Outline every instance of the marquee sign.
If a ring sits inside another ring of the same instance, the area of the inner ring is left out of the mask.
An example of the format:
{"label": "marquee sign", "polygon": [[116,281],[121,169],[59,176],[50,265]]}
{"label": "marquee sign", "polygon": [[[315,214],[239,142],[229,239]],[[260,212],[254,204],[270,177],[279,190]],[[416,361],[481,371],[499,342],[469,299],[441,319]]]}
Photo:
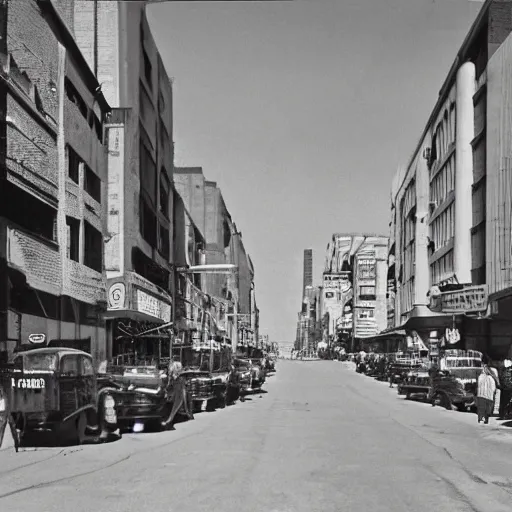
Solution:
{"label": "marquee sign", "polygon": [[488,289],[487,285],[479,285],[477,286],[469,286],[463,289],[445,292],[440,292],[438,287],[434,287],[430,293],[430,302],[429,307],[432,311],[450,314],[485,313],[488,307]]}

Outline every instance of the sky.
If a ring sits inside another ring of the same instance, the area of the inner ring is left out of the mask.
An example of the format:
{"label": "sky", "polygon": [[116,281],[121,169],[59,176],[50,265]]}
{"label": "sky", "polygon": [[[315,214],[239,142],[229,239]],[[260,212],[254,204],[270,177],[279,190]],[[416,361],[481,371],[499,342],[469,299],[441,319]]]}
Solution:
{"label": "sky", "polygon": [[389,235],[390,185],[398,166],[406,164],[420,136],[451,64],[483,2],[472,0],[296,0],[292,2],[172,2],[148,6],[148,20],[169,76],[174,79],[174,136],[176,151],[175,166],[202,166],[207,180],[216,181],[254,264],[256,296],[260,314],[260,334],[268,334],[273,342],[295,340],[297,314],[301,305],[303,250],[310,247],[314,252],[314,284],[321,284],[326,246],[334,232],[369,232]]}

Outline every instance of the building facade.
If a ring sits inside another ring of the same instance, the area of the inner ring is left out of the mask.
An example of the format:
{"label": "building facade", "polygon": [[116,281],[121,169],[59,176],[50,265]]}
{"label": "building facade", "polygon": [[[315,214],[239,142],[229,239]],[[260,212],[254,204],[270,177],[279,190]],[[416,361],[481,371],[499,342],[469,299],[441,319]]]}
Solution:
{"label": "building facade", "polygon": [[255,275],[254,266],[245,248],[242,237],[227,208],[220,189],[215,182],[206,180],[201,167],[176,167],[174,171],[174,181],[175,187],[198,231],[204,237],[203,256],[203,264],[209,265],[232,264],[237,266],[237,272],[225,274],[221,273],[207,273],[201,277],[201,290],[215,301],[220,301],[225,305],[228,330],[225,335],[231,342],[235,350],[249,352],[258,346],[259,311],[256,302],[254,279]]}
{"label": "building facade", "polygon": [[[144,2],[94,2],[74,1],[74,26],[75,38],[95,73],[109,102],[114,108],[107,127],[108,147],[108,232],[105,248],[105,265],[107,277],[109,344],[108,357],[115,356],[123,350],[121,340],[155,327],[170,325],[173,319],[173,295],[174,283],[172,240],[173,236],[173,195],[172,191],[174,154],[172,112],[172,86],[148,26]],[[168,331],[164,328],[161,333],[163,342],[169,343]]]}
{"label": "building facade", "polygon": [[[500,305],[492,306],[492,302],[499,302],[507,287],[505,276],[507,269],[507,232],[504,228],[506,207],[508,151],[503,113],[508,109],[505,88],[509,35],[512,29],[512,1],[486,0],[461,47],[442,87],[437,101],[418,143],[406,167],[398,172],[393,186],[390,257],[390,289],[396,289],[393,319],[390,315],[389,327],[405,329],[408,334],[417,334],[426,343],[478,349],[490,354],[500,352],[492,346],[508,344],[512,338],[503,332],[512,327],[494,320]],[[454,338],[450,334],[454,329],[458,334]]]}
{"label": "building facade", "polygon": [[387,300],[388,264],[388,237],[378,235],[354,233],[356,234],[334,234],[327,248],[326,261],[323,276],[323,293],[322,316],[325,326],[326,344],[343,344],[352,351],[366,339],[370,338],[386,328],[388,312]]}
{"label": "building facade", "polygon": [[20,345],[36,341],[85,349],[98,361],[105,357],[105,274],[103,268],[103,240],[106,235],[107,175],[107,152],[103,130],[110,109],[97,80],[84,58],[73,37],[71,12],[63,2],[20,0],[15,2],[4,2],[0,5],[1,31],[0,54],[2,135],[0,139],[2,160],[0,191],[0,287],[2,291],[0,310],[0,350],[5,359]]}

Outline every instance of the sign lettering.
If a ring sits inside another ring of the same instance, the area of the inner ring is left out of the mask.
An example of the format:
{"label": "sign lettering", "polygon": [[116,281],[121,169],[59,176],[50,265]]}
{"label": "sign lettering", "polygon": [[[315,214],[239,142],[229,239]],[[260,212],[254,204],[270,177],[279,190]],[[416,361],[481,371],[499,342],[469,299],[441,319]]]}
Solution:
{"label": "sign lettering", "polygon": [[137,289],[136,292],[136,307],[137,311],[153,316],[165,322],[170,322],[171,318],[171,306],[155,297],[148,294],[141,290]]}
{"label": "sign lettering", "polygon": [[478,286],[473,286],[460,290],[441,293],[437,298],[438,304],[440,301],[440,308],[443,313],[455,314],[460,313],[471,313],[486,312],[488,305],[488,294],[487,285],[482,285]]}
{"label": "sign lettering", "polygon": [[42,378],[20,378],[16,379],[11,377],[11,383],[13,388],[18,389],[45,389],[45,380]]}

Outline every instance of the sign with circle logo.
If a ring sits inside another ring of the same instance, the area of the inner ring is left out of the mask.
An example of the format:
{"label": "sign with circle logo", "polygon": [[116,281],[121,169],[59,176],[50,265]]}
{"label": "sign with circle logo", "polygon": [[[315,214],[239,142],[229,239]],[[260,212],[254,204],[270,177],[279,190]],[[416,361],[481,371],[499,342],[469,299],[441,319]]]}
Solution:
{"label": "sign with circle logo", "polygon": [[44,334],[30,334],[28,337],[28,339],[29,343],[34,344],[40,344],[45,343],[46,339],[46,335]]}
{"label": "sign with circle logo", "polygon": [[117,309],[123,309],[125,305],[126,291],[125,285],[122,283],[115,283],[110,287],[108,295],[108,309],[116,310]]}

